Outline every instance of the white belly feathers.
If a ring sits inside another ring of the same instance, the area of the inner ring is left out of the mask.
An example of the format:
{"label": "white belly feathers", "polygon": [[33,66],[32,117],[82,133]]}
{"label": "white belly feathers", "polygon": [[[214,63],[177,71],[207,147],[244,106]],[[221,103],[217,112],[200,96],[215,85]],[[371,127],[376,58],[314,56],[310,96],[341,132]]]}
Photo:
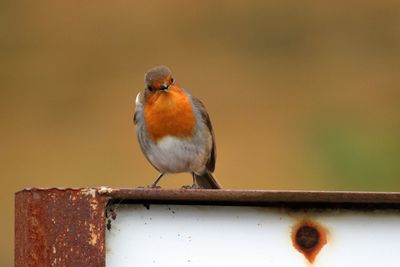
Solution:
{"label": "white belly feathers", "polygon": [[187,139],[180,139],[171,136],[167,136],[158,141],[156,144],[151,144],[147,156],[154,166],[160,171],[164,173],[194,172],[199,173],[203,172],[205,165],[205,161],[208,156],[206,150],[201,148],[205,146],[196,145],[193,140]]}

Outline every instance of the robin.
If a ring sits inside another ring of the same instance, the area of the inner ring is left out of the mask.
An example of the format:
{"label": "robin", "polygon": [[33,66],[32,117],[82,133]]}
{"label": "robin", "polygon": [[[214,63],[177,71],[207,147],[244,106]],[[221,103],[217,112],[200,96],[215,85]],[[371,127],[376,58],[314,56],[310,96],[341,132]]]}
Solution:
{"label": "robin", "polygon": [[162,176],[168,173],[174,173],[191,172],[193,179],[193,185],[186,188],[197,188],[220,189],[221,187],[212,174],[215,168],[216,154],[215,140],[211,123],[209,116],[202,102],[193,96],[175,81],[169,68],[165,66],[160,66],[150,69],[145,75],[145,89],[137,95],[134,119],[139,143],[146,159],[161,173],[150,187],[156,187]]}

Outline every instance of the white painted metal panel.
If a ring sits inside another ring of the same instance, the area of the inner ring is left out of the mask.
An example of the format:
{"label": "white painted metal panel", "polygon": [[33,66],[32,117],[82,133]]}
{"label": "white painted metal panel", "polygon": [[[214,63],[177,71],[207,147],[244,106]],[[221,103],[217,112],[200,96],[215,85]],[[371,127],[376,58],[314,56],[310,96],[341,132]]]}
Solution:
{"label": "white painted metal panel", "polygon": [[[400,267],[400,213],[396,210],[372,211],[331,210],[317,211],[313,210],[293,211],[281,208],[259,207],[172,205],[152,205],[148,208],[138,204],[124,204],[116,207],[116,219],[111,222],[111,228],[106,235],[106,257],[107,267],[142,266],[245,266],[294,267],[303,266],[340,267],[371,266]],[[315,261],[311,264],[309,260],[293,246],[292,231],[296,231],[296,226],[306,221],[321,226],[326,237],[326,243],[316,255]]]}

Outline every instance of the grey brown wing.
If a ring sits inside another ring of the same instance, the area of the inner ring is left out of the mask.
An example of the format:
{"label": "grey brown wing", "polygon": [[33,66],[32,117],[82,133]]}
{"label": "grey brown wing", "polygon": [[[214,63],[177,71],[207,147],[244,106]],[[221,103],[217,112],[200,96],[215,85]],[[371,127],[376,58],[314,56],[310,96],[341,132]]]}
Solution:
{"label": "grey brown wing", "polygon": [[136,106],[135,111],[133,117],[133,122],[136,128],[136,132],[138,141],[141,149],[144,155],[148,161],[154,168],[158,170],[158,169],[152,162],[148,156],[148,155],[147,151],[151,149],[151,145],[150,142],[145,133],[144,111],[143,104],[143,93],[139,93],[136,98],[135,102]]}
{"label": "grey brown wing", "polygon": [[209,172],[213,172],[215,170],[216,160],[216,144],[213,129],[209,115],[206,110],[204,104],[198,99],[192,96],[192,99],[194,104],[200,111],[201,117],[203,121],[209,130],[212,137],[212,146],[209,158],[208,159],[206,165],[206,167]]}
{"label": "grey brown wing", "polygon": [[135,104],[135,109],[133,119],[134,126],[138,124],[138,116],[140,116],[143,111],[143,103],[142,105],[143,98],[143,94],[139,92],[136,97]]}

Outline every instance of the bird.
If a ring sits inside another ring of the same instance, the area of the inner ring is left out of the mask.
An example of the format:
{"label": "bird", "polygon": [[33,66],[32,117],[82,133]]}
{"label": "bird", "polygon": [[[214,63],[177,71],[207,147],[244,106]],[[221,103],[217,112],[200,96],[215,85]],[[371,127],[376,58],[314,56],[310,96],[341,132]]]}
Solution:
{"label": "bird", "polygon": [[221,189],[221,186],[212,174],[215,170],[216,158],[216,147],[213,129],[209,116],[202,102],[177,83],[174,78],[170,69],[166,66],[161,65],[150,69],[145,74],[144,78],[145,88],[137,94],[135,111],[133,119],[139,144],[144,155],[154,168],[160,173],[155,181],[147,187],[154,188],[159,188],[158,183],[165,174],[183,173],[188,172],[192,174],[193,184],[183,188],[192,189]]}

